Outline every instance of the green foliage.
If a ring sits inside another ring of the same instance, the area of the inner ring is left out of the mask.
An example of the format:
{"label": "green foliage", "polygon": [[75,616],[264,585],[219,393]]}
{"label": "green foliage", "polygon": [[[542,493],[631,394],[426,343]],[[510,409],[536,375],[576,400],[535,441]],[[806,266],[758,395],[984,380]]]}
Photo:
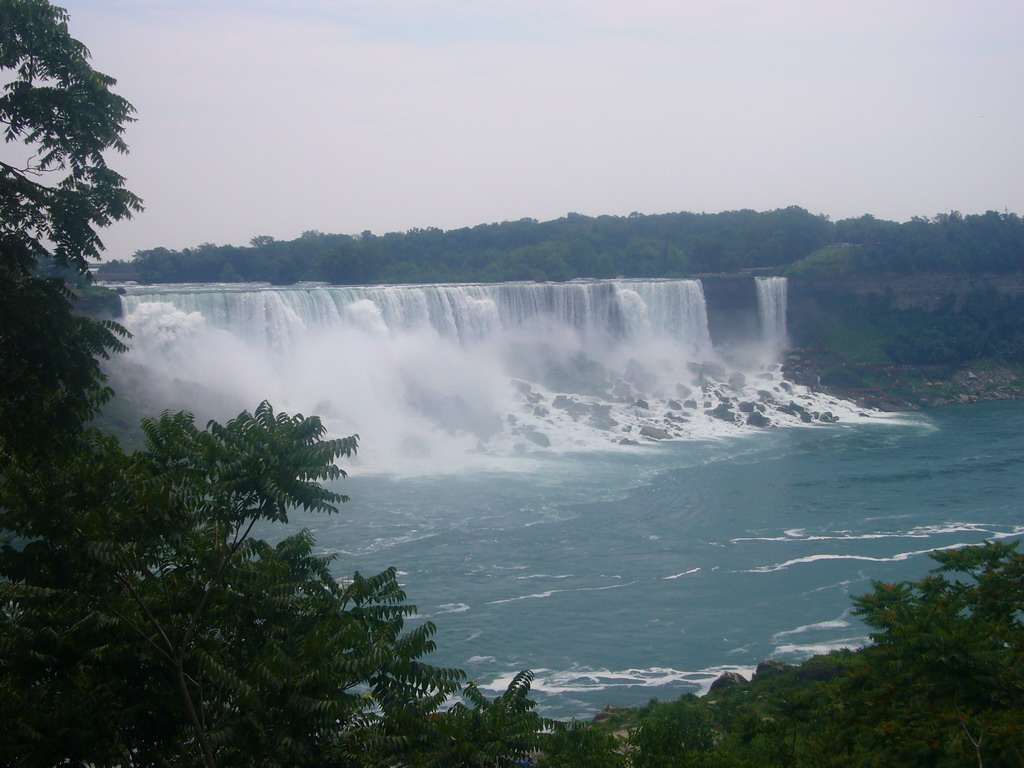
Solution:
{"label": "green foliage", "polygon": [[51,253],[58,263],[85,273],[89,259],[97,257],[102,247],[95,230],[140,209],[140,200],[125,189],[123,177],[107,167],[103,154],[111,150],[123,153],[128,150],[121,137],[126,123],[132,120],[133,109],[129,103],[109,90],[117,81],[90,68],[87,48],[68,34],[66,12],[44,0],[3,0],[0,4],[0,68],[13,79],[5,85],[0,100],[0,114],[6,142],[25,145],[26,159],[21,167],[0,162],[0,209],[4,223],[3,244],[5,262],[13,262],[26,272],[42,253]]}
{"label": "green foliage", "polygon": [[627,764],[618,739],[611,733],[606,730],[595,728],[574,720],[568,723],[554,722],[551,732],[543,738],[542,749],[541,768],[624,768]]}
{"label": "green foliage", "polygon": [[628,739],[630,765],[634,768],[669,768],[689,766],[699,767],[714,765],[709,755],[715,744],[714,728],[709,711],[694,697],[688,696],[659,708],[633,731]]}
{"label": "green foliage", "polygon": [[861,266],[858,262],[858,257],[862,250],[861,246],[851,245],[831,245],[813,252],[804,258],[789,265],[785,271],[789,275],[825,277],[837,277],[858,272]]}
{"label": "green foliage", "polygon": [[918,765],[961,765],[1012,766],[1024,762],[1024,632],[1024,556],[1017,551],[1017,544],[994,543],[933,554],[940,567],[918,583],[876,584],[872,593],[855,600],[855,610],[873,630],[874,645],[864,651],[861,666],[843,689],[843,694],[861,705],[842,718],[858,741],[869,747],[877,766],[900,760]]}
{"label": "green foliage", "polygon": [[[197,430],[189,413],[168,414],[145,422],[146,447],[126,456],[115,440],[88,433],[86,450],[61,471],[44,476],[13,470],[5,479],[2,557],[0,603],[7,606],[0,629],[4,651],[0,672],[3,718],[11,726],[0,740],[6,752],[24,755],[24,764],[57,764],[64,760],[114,766],[133,751],[133,765],[204,762],[208,765],[319,765],[327,754],[339,762],[391,761],[401,744],[389,737],[396,725],[433,712],[457,686],[461,672],[434,668],[419,660],[433,649],[431,623],[403,633],[403,618],[413,612],[391,571],[338,583],[329,570],[334,558],[314,556],[312,536],[303,531],[274,546],[250,536],[257,522],[286,522],[290,508],[329,512],[345,498],[323,488],[321,481],[343,475],[334,460],[355,452],[355,438],[326,440],[319,419],[277,414],[266,404],[225,424]],[[48,722],[54,710],[68,716]]]}
{"label": "green foliage", "polygon": [[127,151],[120,134],[133,113],[130,104],[109,90],[115,81],[89,67],[87,49],[68,34],[65,12],[42,0],[0,0],[0,69],[6,81],[0,96],[0,120],[12,157],[22,153],[23,161],[0,162],[0,360],[0,459],[43,450],[45,446],[74,435],[78,425],[110,397],[97,360],[122,349],[123,328],[73,315],[71,295],[62,279],[66,270],[83,280],[88,274],[88,264],[103,248],[96,230],[141,209],[140,201],[123,187],[123,178],[108,167],[103,153]]}
{"label": "green foliage", "polygon": [[472,768],[513,767],[537,750],[545,722],[534,710],[535,703],[528,698],[532,677],[531,672],[520,672],[512,681],[505,692],[491,701],[482,694],[474,681],[466,685],[462,693],[464,700],[432,720],[434,732],[420,755],[411,759],[409,765],[418,768]]}
{"label": "green foliage", "polygon": [[912,364],[926,364],[939,362],[960,363],[980,358],[992,358],[1012,362],[1024,362],[1024,324],[1018,299],[991,291],[969,294],[958,313],[944,307],[935,312],[908,310],[882,319],[886,326],[879,330],[889,330],[889,340],[886,346],[887,354],[896,362]]}

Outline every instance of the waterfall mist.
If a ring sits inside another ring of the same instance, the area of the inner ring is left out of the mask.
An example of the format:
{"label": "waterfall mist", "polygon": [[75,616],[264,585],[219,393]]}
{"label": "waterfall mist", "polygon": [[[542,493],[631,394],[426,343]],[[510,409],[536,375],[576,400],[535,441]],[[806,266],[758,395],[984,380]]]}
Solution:
{"label": "waterfall mist", "polygon": [[783,379],[777,357],[785,340],[785,279],[758,280],[762,331],[739,361],[718,352],[710,341],[703,289],[697,280],[584,281],[559,284],[430,285],[391,287],[295,286],[281,289],[255,285],[135,286],[123,297],[124,323],[133,334],[130,353],[111,372],[159,407],[188,408],[202,418],[224,419],[267,398],[278,410],[319,414],[333,434],[360,434],[360,466],[375,471],[432,472],[490,465],[512,456],[553,451],[619,450],[660,439],[713,437],[776,425],[794,425],[853,417],[852,405],[814,394]]}

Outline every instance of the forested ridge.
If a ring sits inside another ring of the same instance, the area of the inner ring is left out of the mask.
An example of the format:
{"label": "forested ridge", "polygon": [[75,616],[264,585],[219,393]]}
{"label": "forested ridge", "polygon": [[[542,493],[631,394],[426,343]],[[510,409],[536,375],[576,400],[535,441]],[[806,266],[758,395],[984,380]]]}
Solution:
{"label": "forested ridge", "polygon": [[559,281],[577,278],[668,277],[762,269],[788,274],[827,275],[936,272],[960,274],[1006,273],[1024,270],[1024,223],[1017,214],[992,212],[965,216],[955,212],[898,223],[866,216],[834,222],[796,206],[770,211],[739,211],[591,217],[573,213],[556,220],[541,222],[529,218],[444,231],[433,227],[396,233],[345,235],[308,231],[290,242],[256,235],[246,247],[205,244],[179,250],[156,248],[137,252],[131,259],[107,262],[96,271],[101,280],[132,279],[146,283],[259,281],[282,284],[313,280],[342,285],[524,280]]}
{"label": "forested ridge", "polygon": [[142,208],[106,159],[126,150],[121,134],[135,111],[111,90],[116,81],[90,68],[86,47],[69,35],[67,13],[44,0],[0,0],[0,66],[6,77],[0,104],[6,138],[33,149],[28,167],[0,166],[0,486],[0,766],[319,766],[400,768],[514,766],[530,760],[545,766],[989,766],[1019,766],[1024,760],[1024,558],[1014,544],[993,544],[936,554],[937,570],[919,583],[877,584],[854,607],[875,634],[870,648],[811,660],[799,668],[778,668],[700,699],[691,697],[612,715],[604,727],[547,721],[535,712],[529,671],[516,676],[505,692],[491,700],[462,671],[429,665],[435,627],[428,622],[408,631],[403,620],[414,612],[392,570],[337,578],[343,564],[315,553],[313,535],[303,530],[272,544],[254,534],[257,525],[283,525],[296,507],[329,515],[346,498],[323,485],[345,475],[338,463],[358,450],[358,436],[328,439],[318,417],[278,413],[264,402],[226,422],[198,426],[190,413],[166,413],[143,421],[144,445],[135,452],[88,424],[112,397],[100,361],[123,351],[128,335],[118,324],[81,315],[63,274],[85,282],[101,250],[97,230]]}

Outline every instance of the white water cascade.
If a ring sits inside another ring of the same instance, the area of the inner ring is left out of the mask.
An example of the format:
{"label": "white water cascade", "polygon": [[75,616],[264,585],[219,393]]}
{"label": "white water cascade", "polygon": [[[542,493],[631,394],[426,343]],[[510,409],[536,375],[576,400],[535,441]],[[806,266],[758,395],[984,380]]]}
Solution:
{"label": "white water cascade", "polygon": [[124,323],[133,334],[130,353],[112,367],[116,390],[128,387],[154,406],[190,409],[200,418],[224,419],[267,398],[279,410],[321,415],[332,434],[361,434],[360,461],[364,469],[405,472],[453,470],[546,451],[625,450],[666,439],[706,438],[764,428],[854,418],[855,407],[786,382],[774,357],[785,336],[785,283],[757,287],[765,337],[772,352],[757,362],[731,363],[715,352],[708,333],[707,313],[701,282],[694,280],[638,280],[377,287],[224,285],[131,286],[123,299]]}
{"label": "white water cascade", "polygon": [[763,340],[776,355],[787,345],[787,302],[788,286],[787,279],[783,277],[756,277],[757,300]]}

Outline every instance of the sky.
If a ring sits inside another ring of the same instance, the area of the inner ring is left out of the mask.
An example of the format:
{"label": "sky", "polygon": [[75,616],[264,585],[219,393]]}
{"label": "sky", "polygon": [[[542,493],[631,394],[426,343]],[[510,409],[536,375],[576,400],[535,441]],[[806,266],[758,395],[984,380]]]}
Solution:
{"label": "sky", "polygon": [[306,230],[349,234],[437,227],[444,229],[529,217],[547,221],[574,212],[589,215],[802,207],[836,220],[866,214],[900,221],[952,211],[1024,211],[1024,47],[1020,43],[1024,5],[1017,0],[713,0],[91,0],[55,0],[70,12],[70,33],[90,47],[93,67],[118,79],[115,90],[135,105],[138,120],[125,131],[131,154],[109,158],[145,202],[146,211],[103,232],[108,258],[127,258],[143,248],[246,243],[257,234],[292,240]]}

